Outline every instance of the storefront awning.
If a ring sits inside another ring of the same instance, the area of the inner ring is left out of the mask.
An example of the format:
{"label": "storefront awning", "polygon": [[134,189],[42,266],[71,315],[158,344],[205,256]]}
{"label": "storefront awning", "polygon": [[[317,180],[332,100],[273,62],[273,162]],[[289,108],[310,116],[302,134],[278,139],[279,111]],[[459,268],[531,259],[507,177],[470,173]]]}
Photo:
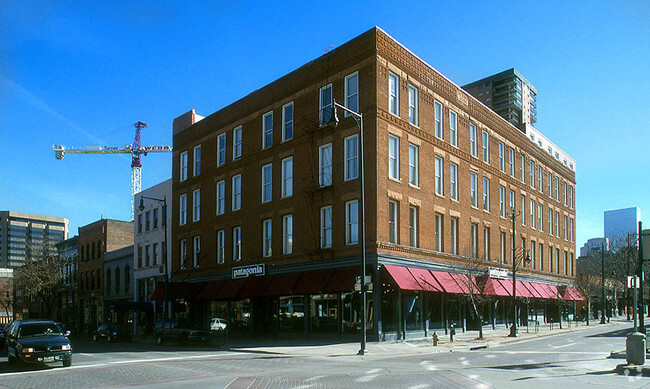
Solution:
{"label": "storefront awning", "polygon": [[412,275],[407,267],[396,266],[392,265],[384,265],[384,266],[391,276],[396,282],[400,289],[405,290],[424,290],[422,286],[418,282]]}
{"label": "storefront awning", "polygon": [[529,290],[526,286],[524,282],[520,281],[516,281],[516,292],[518,296],[528,298],[534,298],[537,296],[531,292]]}
{"label": "storefront awning", "polygon": [[[168,282],[167,287],[167,294],[168,292],[167,301],[173,301],[178,299],[191,300],[195,300],[200,292],[204,285],[203,283],[172,282],[171,282]],[[165,282],[157,282],[155,290],[150,299],[153,301],[163,301],[165,292]]]}
{"label": "storefront awning", "polygon": [[273,278],[269,276],[251,276],[246,279],[237,296],[239,299],[254,297],[262,296],[267,287],[271,283]]}
{"label": "storefront awning", "polygon": [[290,295],[299,277],[299,273],[289,273],[283,274],[275,275],[262,295],[271,296],[283,296]]}
{"label": "storefront awning", "polygon": [[324,288],[325,293],[345,292],[349,292],[354,291],[355,277],[360,275],[360,268],[354,267],[349,267],[345,268],[340,268],[336,270],[329,280],[327,284]]}
{"label": "storefront awning", "polygon": [[197,300],[213,300],[225,283],[222,279],[217,281],[211,281],[206,283],[201,291],[197,296]]}
{"label": "storefront awning", "polygon": [[[483,293],[487,295],[504,296],[511,296],[511,294],[508,290],[503,284],[499,282],[500,280],[494,278],[488,277],[484,286]],[[512,284],[510,280],[510,285]]]}
{"label": "storefront awning", "polygon": [[547,299],[557,299],[558,297],[557,293],[555,288],[547,284],[537,283],[531,283],[531,284],[542,296],[542,298]]}
{"label": "storefront awning", "polygon": [[543,298],[541,294],[533,287],[532,283],[524,281],[522,281],[522,285],[527,288],[533,298]]}
{"label": "storefront awning", "polygon": [[444,292],[443,288],[442,288],[438,282],[429,271],[425,269],[415,268],[408,268],[408,269],[417,282],[421,285],[422,289],[426,291],[439,292]]}
{"label": "storefront awning", "polygon": [[563,297],[566,300],[580,301],[584,301],[585,299],[582,295],[576,288],[570,287],[566,287]]}
{"label": "storefront awning", "polygon": [[324,292],[325,287],[334,273],[334,269],[329,270],[321,270],[304,272],[294,289],[292,293],[298,295],[303,294],[318,294]]}
{"label": "storefront awning", "polygon": [[434,277],[439,283],[446,293],[458,294],[462,294],[466,293],[462,287],[458,283],[454,278],[451,273],[436,271],[431,271],[431,273]]}
{"label": "storefront awning", "polygon": [[245,281],[241,279],[237,279],[235,280],[231,279],[226,281],[219,291],[214,295],[213,300],[225,300],[234,298],[239,292],[243,285]]}

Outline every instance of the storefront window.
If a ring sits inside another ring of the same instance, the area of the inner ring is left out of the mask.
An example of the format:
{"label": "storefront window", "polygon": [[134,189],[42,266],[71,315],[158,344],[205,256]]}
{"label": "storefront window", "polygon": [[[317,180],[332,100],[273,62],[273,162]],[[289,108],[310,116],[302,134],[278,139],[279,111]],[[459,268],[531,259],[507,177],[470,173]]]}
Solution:
{"label": "storefront window", "polygon": [[278,314],[279,320],[279,328],[280,332],[304,332],[304,301],[303,297],[279,297],[279,304]]}
{"label": "storefront window", "polygon": [[310,297],[310,314],[311,332],[320,332],[337,333],[338,317],[338,303],[336,294],[325,294],[321,295],[314,295]]}
{"label": "storefront window", "polygon": [[238,301],[233,301],[231,305],[231,310],[229,328],[232,332],[239,332],[248,331],[250,327],[250,317],[251,305],[249,299],[246,299]]}

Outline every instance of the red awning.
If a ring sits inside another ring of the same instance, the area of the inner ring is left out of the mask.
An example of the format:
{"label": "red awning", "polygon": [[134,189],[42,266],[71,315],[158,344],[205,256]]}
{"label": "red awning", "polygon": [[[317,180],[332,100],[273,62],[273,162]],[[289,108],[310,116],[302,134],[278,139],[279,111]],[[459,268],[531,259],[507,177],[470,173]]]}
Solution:
{"label": "red awning", "polygon": [[442,287],[446,293],[461,294],[467,293],[461,287],[452,275],[451,273],[438,271],[431,271],[431,273],[439,283]]}
{"label": "red awning", "polygon": [[584,298],[581,294],[576,288],[570,287],[566,287],[565,292],[563,298],[566,300],[582,301],[585,299]]}
{"label": "red awning", "polygon": [[275,275],[270,283],[264,292],[264,296],[276,296],[274,295],[283,296],[290,295],[299,276],[299,273],[289,273],[283,274]]}
{"label": "red awning", "polygon": [[428,270],[424,269],[416,268],[408,268],[410,272],[417,282],[421,285],[423,290],[427,291],[438,292],[444,292],[444,290],[437,281]]}
{"label": "red awning", "polygon": [[245,298],[262,296],[265,290],[271,282],[273,277],[269,276],[251,276],[246,279],[237,296],[239,298]]}
{"label": "red awning", "polygon": [[294,289],[292,293],[298,295],[305,294],[315,294],[322,293],[324,290],[326,285],[334,273],[334,269],[330,270],[321,270],[304,272],[300,280]]}
{"label": "red awning", "polygon": [[485,285],[483,291],[483,293],[487,295],[506,296],[510,296],[511,294],[507,288],[496,279],[488,277]]}
{"label": "red awning", "polygon": [[518,296],[527,298],[531,298],[536,297],[534,294],[529,291],[522,281],[516,281],[516,292]]}
{"label": "red awning", "polygon": [[405,290],[423,290],[423,288],[418,282],[412,275],[406,267],[397,266],[391,265],[384,265],[384,266],[398,285],[400,289]]}
{"label": "red awning", "polygon": [[197,296],[197,300],[213,300],[214,298],[226,282],[227,281],[221,280],[216,281],[211,281],[206,283],[201,291]]}
{"label": "red awning", "polygon": [[554,292],[550,285],[539,283],[534,283],[533,285],[540,294],[546,299],[557,299],[557,295],[556,290],[556,288]]}
{"label": "red awning", "polygon": [[213,299],[216,300],[225,300],[234,298],[238,293],[242,287],[245,281],[241,279],[235,280],[231,279],[227,280],[220,290],[217,292]]}
{"label": "red awning", "polygon": [[532,297],[537,298],[542,298],[542,295],[534,288],[530,282],[528,282],[522,281],[523,286],[527,288],[530,293],[531,293]]}
{"label": "red awning", "polygon": [[450,273],[452,277],[457,283],[464,294],[470,294],[473,290],[474,294],[480,293],[480,289],[477,284],[475,275],[470,276],[466,274],[456,273]]}
{"label": "red awning", "polygon": [[343,292],[350,292],[354,291],[355,277],[360,275],[360,268],[354,267],[348,267],[346,268],[340,268],[336,270],[329,280],[323,291],[326,293]]}
{"label": "red awning", "polygon": [[162,282],[157,282],[153,293],[150,297],[150,301],[163,301],[164,299],[164,283]]}

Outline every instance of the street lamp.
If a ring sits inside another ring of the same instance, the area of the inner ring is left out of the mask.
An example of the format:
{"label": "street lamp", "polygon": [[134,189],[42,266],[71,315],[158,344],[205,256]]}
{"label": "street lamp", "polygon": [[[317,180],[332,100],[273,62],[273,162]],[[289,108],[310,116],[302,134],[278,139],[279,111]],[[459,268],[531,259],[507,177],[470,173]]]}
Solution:
{"label": "street lamp", "polygon": [[333,112],[330,121],[336,126],[339,122],[337,114],[337,108],[340,108],[353,117],[359,129],[360,135],[360,150],[360,202],[361,224],[360,238],[361,254],[361,282],[362,306],[360,319],[362,324],[361,327],[361,345],[357,355],[363,355],[367,352],[366,347],[366,306],[367,302],[365,277],[366,275],[366,259],[365,236],[365,204],[364,189],[365,185],[364,176],[364,143],[363,114],[351,110],[333,100]]}
{"label": "street lamp", "polygon": [[168,294],[168,251],[167,247],[168,243],[167,238],[167,207],[166,196],[163,196],[163,199],[151,198],[153,197],[140,196],[140,203],[138,208],[141,212],[145,209],[144,204],[144,199],[155,201],[162,205],[162,222],[164,229],[164,241],[163,245],[164,255],[164,275],[163,279],[164,283],[163,309],[168,319],[170,317],[169,313],[169,309],[167,300]]}
{"label": "street lamp", "polygon": [[605,314],[606,307],[605,284],[605,272],[604,245],[604,241],[602,241],[601,244],[601,271],[602,301],[602,308],[600,324],[604,324],[606,323]]}
{"label": "street lamp", "polygon": [[515,221],[517,216],[516,211],[514,205],[511,209],[512,233],[512,289],[513,287],[512,294],[513,300],[512,304],[513,314],[513,322],[510,331],[509,337],[517,337],[517,318],[516,295],[516,271],[518,262],[522,260],[526,263],[530,263],[530,256],[526,250],[522,246],[521,249],[522,258],[518,260],[517,256],[516,237],[515,231],[516,225]]}

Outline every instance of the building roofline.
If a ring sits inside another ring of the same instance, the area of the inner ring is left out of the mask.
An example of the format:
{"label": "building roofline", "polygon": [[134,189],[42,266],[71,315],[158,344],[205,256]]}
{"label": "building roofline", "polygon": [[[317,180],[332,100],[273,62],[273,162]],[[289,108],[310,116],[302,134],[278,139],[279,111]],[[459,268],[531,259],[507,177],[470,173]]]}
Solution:
{"label": "building roofline", "polygon": [[502,78],[509,75],[515,75],[521,79],[529,88],[533,90],[535,94],[537,94],[537,90],[527,78],[522,75],[516,68],[511,68],[506,70],[483,78],[464,85],[463,88],[471,88],[477,85],[485,82],[494,80]]}

